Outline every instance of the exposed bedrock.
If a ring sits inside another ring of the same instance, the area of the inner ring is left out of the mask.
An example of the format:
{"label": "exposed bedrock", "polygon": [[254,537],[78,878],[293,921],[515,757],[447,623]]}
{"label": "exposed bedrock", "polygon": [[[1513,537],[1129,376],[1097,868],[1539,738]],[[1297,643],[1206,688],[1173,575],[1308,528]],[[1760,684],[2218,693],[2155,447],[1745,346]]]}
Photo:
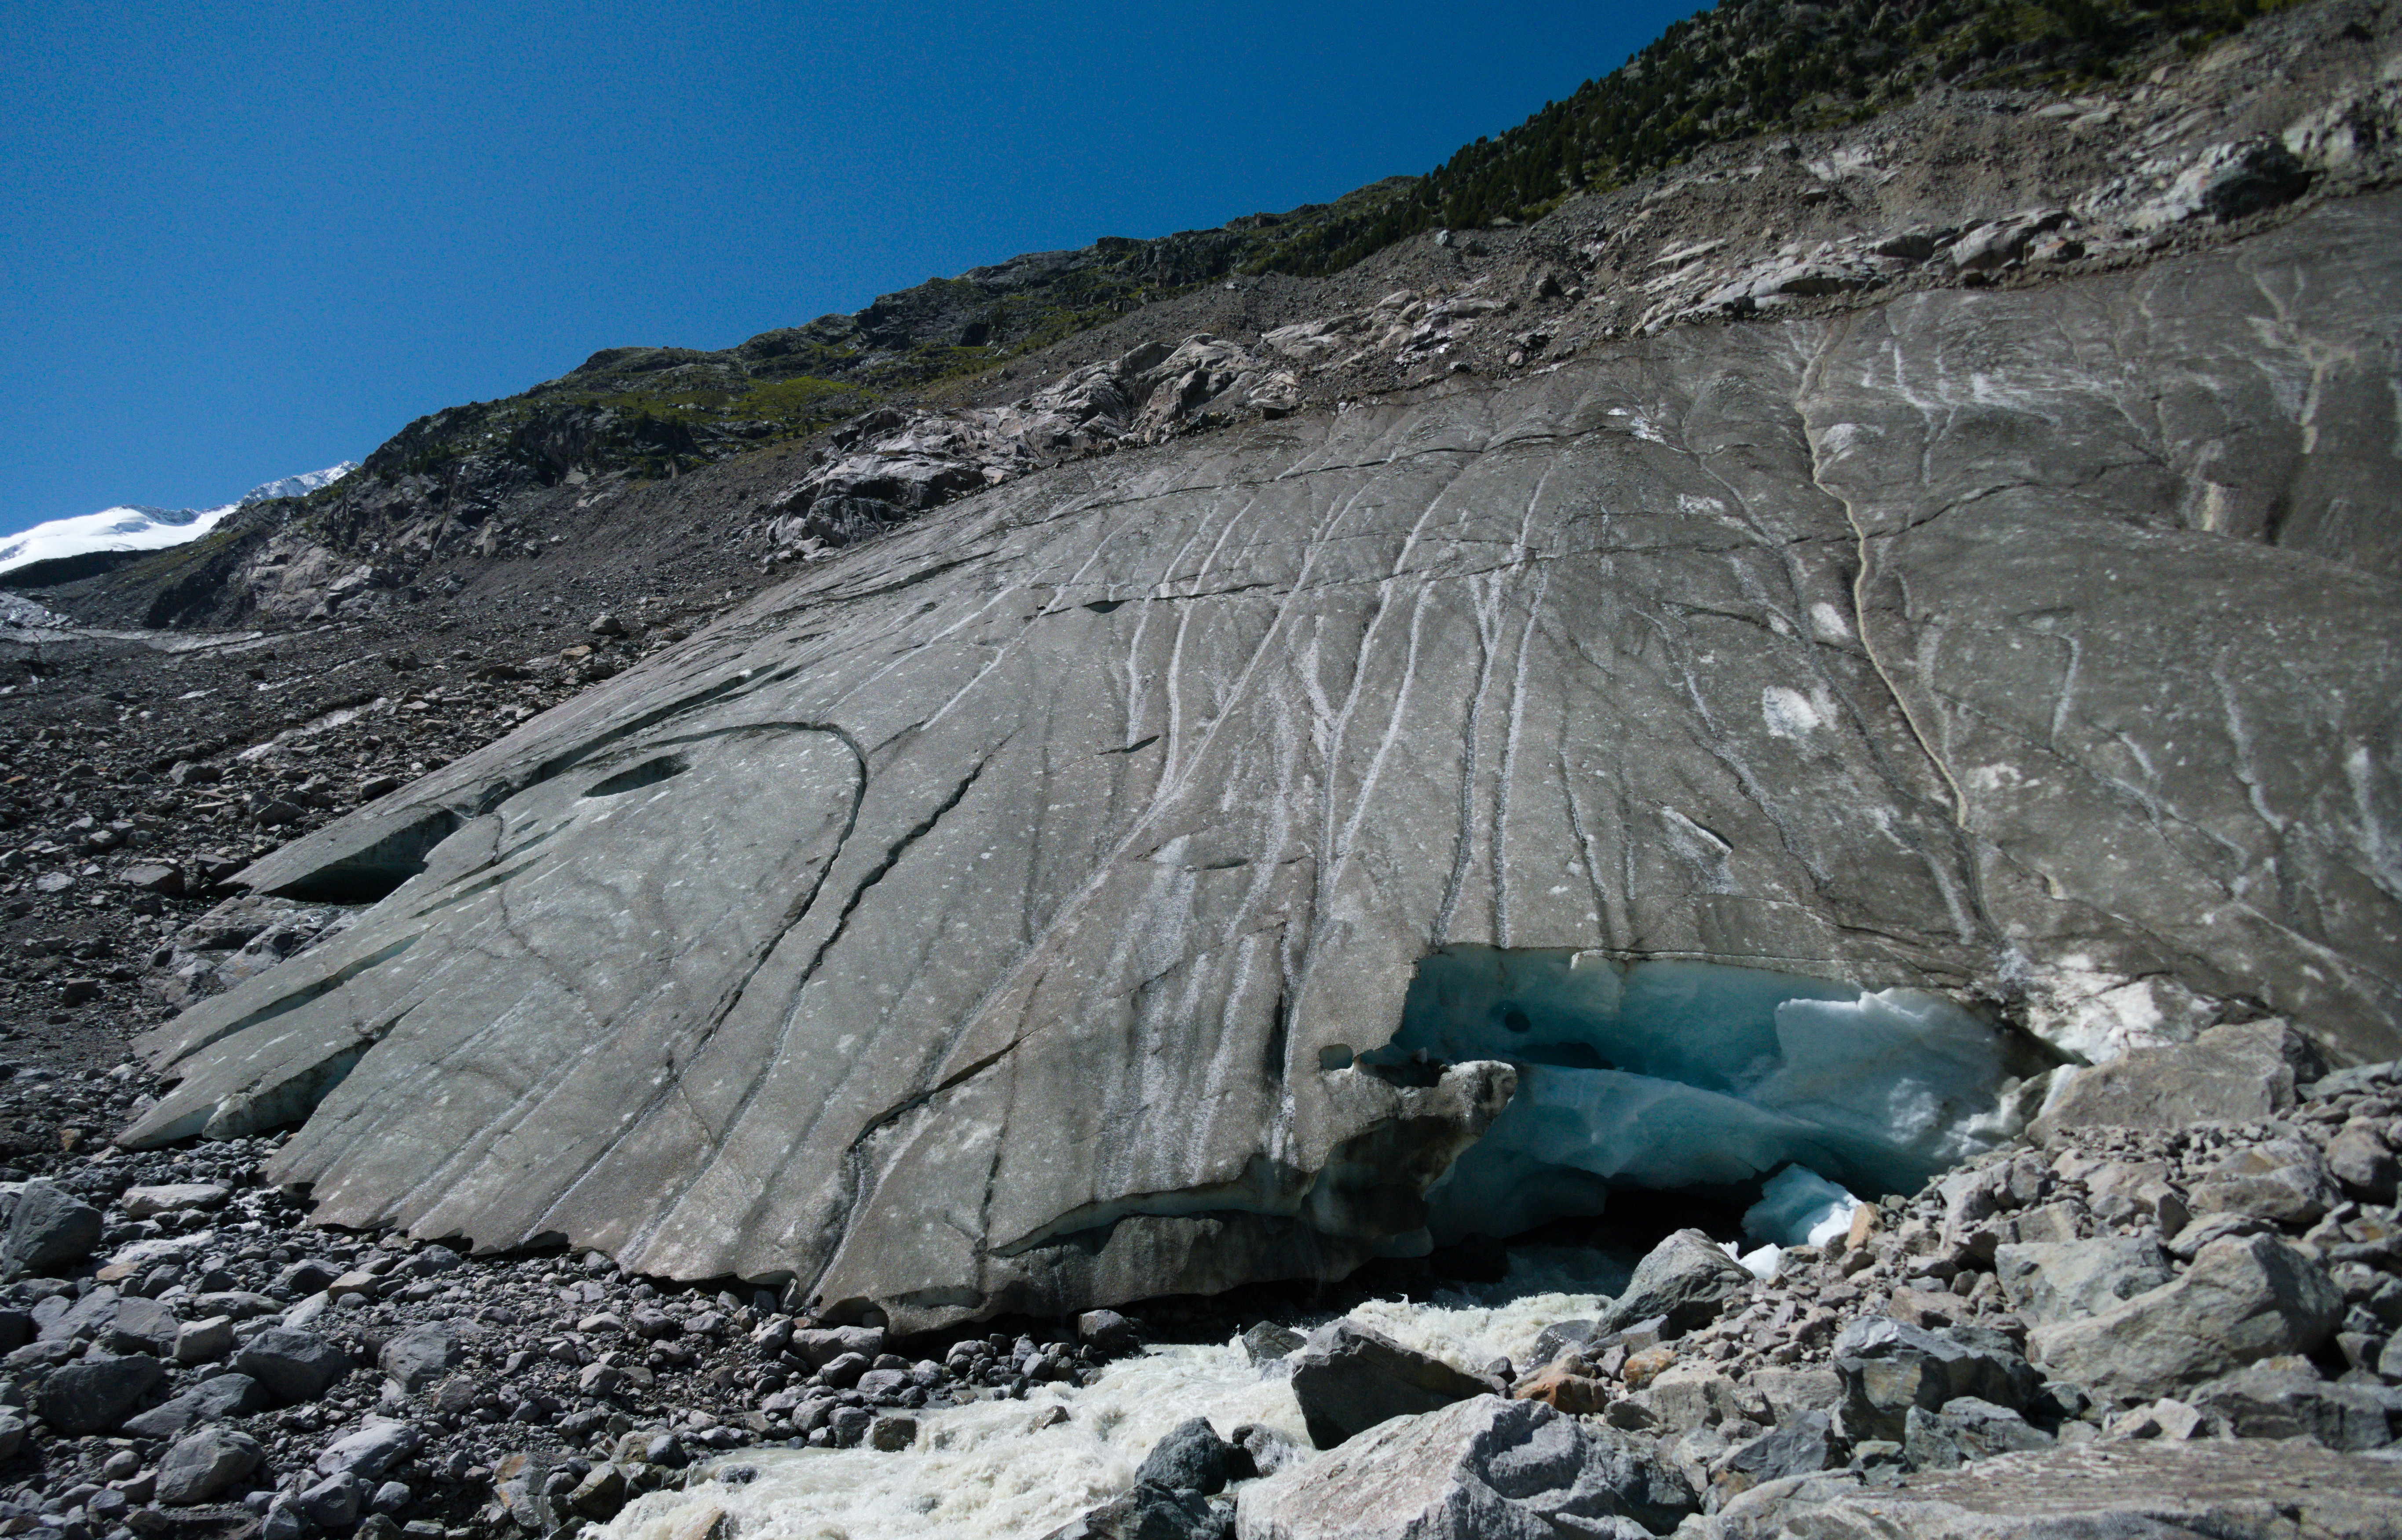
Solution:
{"label": "exposed bedrock", "polygon": [[[1805,1103],[1812,1066],[1868,1062],[1857,1041],[1970,1044],[1995,1016],[2088,1060],[2261,1014],[2290,1017],[2340,1061],[2401,1053],[2402,474],[2395,464],[2402,200],[2337,203],[2243,247],[2046,289],[1928,293],[1834,320],[1674,331],[1533,380],[1306,418],[1035,474],[828,562],[686,643],[252,868],[260,890],[380,902],[336,938],[191,1009],[145,1042],[182,1082],[123,1137],[136,1145],[305,1118],[272,1173],[312,1187],[320,1218],[504,1246],[560,1235],[663,1275],[789,1277],[835,1312],[880,1308],[900,1326],[1346,1270],[1427,1225],[1427,1191],[1509,1103],[1518,1055],[1465,1044],[1416,1073],[1360,1061],[1396,1037],[1418,963],[1447,947],[1778,976],[1757,1066],[1710,1058],[1724,1092],[1784,1114]],[[1977,1109],[1963,1103],[1883,1152],[1857,1145],[1859,1162],[1948,1158]],[[1721,1032],[1705,1004],[1643,1018],[1653,1060]],[[1915,1070],[1880,1082],[1911,1105],[1951,1082]],[[1815,1126],[1856,1140],[1863,1107],[1838,1095]],[[1958,1082],[1999,1096],[2000,1046]]]}

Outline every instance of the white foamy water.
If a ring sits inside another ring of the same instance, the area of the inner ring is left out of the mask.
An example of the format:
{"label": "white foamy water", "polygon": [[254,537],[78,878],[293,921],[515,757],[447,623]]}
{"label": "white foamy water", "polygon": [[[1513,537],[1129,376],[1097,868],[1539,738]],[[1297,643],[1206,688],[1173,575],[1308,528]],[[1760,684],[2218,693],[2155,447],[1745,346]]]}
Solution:
{"label": "white foamy water", "polygon": [[[707,1506],[725,1509],[741,1540],[1035,1540],[1131,1486],[1142,1457],[1174,1426],[1194,1416],[1207,1417],[1222,1436],[1249,1422],[1274,1427],[1308,1450],[1300,1412],[1287,1380],[1252,1366],[1237,1341],[1217,1346],[1169,1346],[1111,1365],[1090,1388],[1047,1385],[1028,1396],[920,1413],[918,1444],[906,1451],[750,1449],[711,1463],[754,1467],[758,1478],[740,1487],[696,1479],[690,1491],[653,1493],[633,1503],[601,1533],[613,1540],[667,1540],[680,1520]],[[1600,1254],[1564,1250],[1496,1285],[1441,1293],[1430,1302],[1375,1300],[1349,1311],[1351,1319],[1471,1371],[1503,1355],[1522,1364],[1542,1328],[1560,1320],[1593,1317],[1608,1300],[1606,1293],[1520,1291],[1591,1264],[1623,1280],[1623,1268]],[[1036,1423],[1056,1407],[1067,1409],[1068,1421],[1039,1429]]]}

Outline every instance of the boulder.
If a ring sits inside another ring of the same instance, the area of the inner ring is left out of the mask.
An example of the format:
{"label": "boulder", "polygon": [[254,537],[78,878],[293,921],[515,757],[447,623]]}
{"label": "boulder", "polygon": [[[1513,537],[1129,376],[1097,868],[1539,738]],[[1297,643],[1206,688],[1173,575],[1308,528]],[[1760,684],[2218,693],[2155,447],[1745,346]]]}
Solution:
{"label": "boulder", "polygon": [[2320,1066],[2314,1048],[2286,1020],[2270,1020],[2210,1029],[2190,1043],[2136,1047],[2105,1063],[2073,1071],[2056,1082],[2029,1132],[2041,1141],[2065,1130],[2113,1127],[2168,1131],[2202,1123],[2252,1123],[2294,1106],[2298,1085],[2313,1079]]}
{"label": "boulder", "polygon": [[173,1438],[198,1423],[247,1415],[266,1408],[270,1400],[257,1381],[240,1372],[216,1375],[144,1412],[124,1421],[125,1432],[146,1438]]}
{"label": "boulder", "polygon": [[277,1402],[286,1405],[312,1400],[324,1394],[352,1366],[345,1351],[311,1332],[280,1326],[271,1327],[250,1339],[235,1356],[233,1369],[255,1380]]}
{"label": "boulder", "polygon": [[265,1457],[261,1445],[245,1432],[211,1426],[178,1439],[159,1461],[155,1495],[161,1505],[179,1506],[209,1502],[257,1468]]}
{"label": "boulder", "polygon": [[2392,1204],[2396,1196],[2397,1181],[2402,1181],[2402,1161],[2398,1161],[2377,1123],[2367,1118],[2355,1118],[2347,1123],[2329,1143],[2326,1154],[2326,1168],[2350,1194],[2367,1202]]}
{"label": "boulder", "polygon": [[2307,1437],[2335,1450],[2360,1450],[2386,1448],[2395,1441],[2396,1417],[2402,1417],[2402,1392],[2390,1387],[2325,1382],[2305,1358],[2283,1358],[2259,1362],[2196,1386],[2188,1398],[2195,1408],[2216,1416],[2229,1432],[2239,1437],[2278,1439]]}
{"label": "boulder", "polygon": [[1604,1433],[1536,1402],[1484,1395],[1429,1413],[1386,1422],[1314,1462],[1291,1466],[1240,1490],[1236,1528],[1243,1540],[1553,1540],[1565,1536],[1634,1540],[1668,1530],[1697,1504],[1687,1488],[1663,1509],[1655,1470]]}
{"label": "boulder", "polygon": [[1109,1500],[1046,1535],[1043,1540],[1228,1540],[1224,1516],[1196,1491],[1171,1489],[1143,1480],[1126,1492]]}
{"label": "boulder", "polygon": [[2237,1150],[2221,1160],[2194,1189],[2190,1204],[2197,1216],[2223,1213],[2244,1214],[2277,1224],[2299,1228],[2313,1223],[2342,1199],[2318,1150],[2299,1139],[2271,1140]]}
{"label": "boulder", "polygon": [[1484,1380],[1346,1319],[1314,1331],[1294,1361],[1291,1382],[1311,1439],[1320,1449],[1330,1449],[1363,1431],[1393,1418],[1423,1413],[1465,1398],[1489,1394],[1495,1388]]}
{"label": "boulder", "polygon": [[1722,1501],[1761,1484],[1819,1472],[1842,1464],[1840,1442],[1829,1416],[1822,1411],[1802,1411],[1780,1421],[1774,1428],[1737,1445],[1719,1462],[1712,1474],[1712,1486]]}
{"label": "boulder", "polygon": [[335,1441],[319,1453],[313,1466],[319,1474],[327,1476],[344,1472],[364,1478],[378,1478],[416,1450],[420,1439],[408,1423],[389,1419],[370,1418],[357,1430]]}
{"label": "boulder", "polygon": [[436,1383],[463,1359],[463,1347],[458,1328],[450,1323],[425,1323],[410,1327],[389,1339],[378,1353],[378,1365],[390,1380],[407,1393],[415,1394]]}
{"label": "boulder", "polygon": [[181,1209],[207,1210],[221,1206],[228,1196],[228,1189],[222,1185],[211,1183],[184,1183],[130,1186],[119,1196],[118,1202],[130,1217],[137,1220]]}
{"label": "boulder", "polygon": [[2012,1309],[2030,1324],[2072,1319],[2116,1307],[2129,1297],[2171,1282],[2173,1276],[2167,1256],[2157,1242],[2147,1238],[2117,1236],[2073,1242],[2005,1244],[1996,1249],[1994,1270]]}
{"label": "boulder", "polygon": [[117,1303],[104,1339],[110,1350],[118,1353],[142,1353],[163,1358],[173,1358],[183,1328],[170,1306],[164,1302],[136,1296],[121,1298]]}
{"label": "boulder", "polygon": [[156,1357],[95,1355],[62,1365],[49,1372],[35,1394],[33,1406],[42,1418],[60,1432],[74,1435],[98,1434],[117,1427],[138,1404],[165,1379],[165,1371]]}
{"label": "boulder", "polygon": [[1193,1418],[1180,1424],[1153,1446],[1137,1471],[1137,1479],[1176,1491],[1194,1491],[1209,1496],[1223,1491],[1230,1478],[1230,1462],[1237,1451],[1217,1435],[1206,1418]]}
{"label": "boulder", "polygon": [[1910,1409],[1939,1410],[1956,1397],[1968,1396],[2008,1408],[2024,1406],[2039,1387],[2040,1378],[2009,1339],[1990,1331],[1960,1326],[1933,1330],[1912,1327],[1886,1319],[1867,1317],[1845,1328],[1834,1343],[1834,1366],[1844,1386],[1837,1422],[1845,1439],[1901,1439]]}
{"label": "boulder", "polygon": [[1626,1288],[1611,1305],[1603,1322],[1605,1328],[1618,1328],[1655,1317],[1664,1318],[1667,1334],[1677,1335],[1713,1319],[1725,1297],[1755,1282],[1752,1274],[1702,1230],[1686,1228],[1670,1234],[1640,1260]]}
{"label": "boulder", "polygon": [[11,1279],[44,1272],[89,1256],[101,1239],[104,1222],[102,1212],[46,1180],[28,1181],[11,1205],[5,1237],[0,1237],[0,1278]]}
{"label": "boulder", "polygon": [[1971,1396],[1957,1396],[1933,1411],[1913,1405],[1905,1415],[1904,1464],[1910,1469],[1947,1469],[1998,1454],[2045,1448],[2054,1439],[2027,1422],[2018,1411]]}
{"label": "boulder", "polygon": [[1919,1472],[1898,1488],[1864,1485],[1856,1474],[1767,1484],[1732,1499],[1684,1540],[1880,1540],[1907,1535],[1912,1540],[2160,1540],[2204,1534],[2218,1540],[2279,1540],[2298,1534],[2331,1540],[2390,1540],[2402,1502],[2402,1464],[2358,1455],[2340,1455],[2294,1442],[2113,1441],[2064,1445],[1973,1462],[1954,1470]]}
{"label": "boulder", "polygon": [[2146,1400],[2179,1393],[2188,1386],[2271,1355],[2310,1353],[2327,1338],[2342,1310],[2342,1297],[2321,1265],[2270,1234],[2217,1239],[2202,1247],[2185,1275],[2096,1315],[2038,1326],[2030,1335],[2030,1354],[2052,1376],[2122,1400]]}

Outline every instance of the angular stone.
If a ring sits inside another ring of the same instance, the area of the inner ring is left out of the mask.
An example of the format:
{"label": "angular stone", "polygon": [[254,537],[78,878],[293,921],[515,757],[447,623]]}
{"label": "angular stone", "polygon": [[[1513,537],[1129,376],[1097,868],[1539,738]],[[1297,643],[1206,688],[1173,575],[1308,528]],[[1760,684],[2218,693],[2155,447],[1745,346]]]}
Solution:
{"label": "angular stone", "polygon": [[181,1209],[207,1210],[221,1206],[228,1196],[228,1190],[221,1185],[211,1183],[186,1183],[131,1186],[120,1195],[118,1201],[129,1216],[137,1220]]}
{"label": "angular stone", "polygon": [[1346,1318],[1313,1332],[1295,1359],[1291,1381],[1311,1439],[1319,1449],[1328,1449],[1389,1419],[1426,1412],[1460,1399],[1492,1393],[1493,1385],[1451,1365],[1404,1346]]}
{"label": "angular stone", "polygon": [[1179,1491],[1144,1481],[1045,1535],[1042,1540],[1221,1540],[1225,1532],[1222,1520],[1202,1495],[1193,1491]]}
{"label": "angular stone", "polygon": [[1723,1458],[1713,1472],[1712,1486],[1723,1500],[1764,1483],[1812,1474],[1840,1464],[1839,1444],[1830,1418],[1823,1411],[1803,1411],[1782,1421],[1772,1430],[1737,1446]]}
{"label": "angular stone", "polygon": [[1178,1425],[1153,1446],[1138,1470],[1136,1478],[1173,1490],[1192,1490],[1209,1496],[1224,1490],[1228,1480],[1231,1446],[1218,1436],[1206,1418],[1193,1418]]}
{"label": "angular stone", "polygon": [[38,1180],[26,1183],[11,1205],[5,1237],[0,1235],[0,1276],[10,1278],[37,1274],[89,1256],[99,1242],[104,1222],[100,1211],[48,1182]]}
{"label": "angular stone", "polygon": [[2169,1283],[2173,1276],[2167,1256],[2157,1242],[2142,1237],[2102,1237],[2085,1241],[2006,1244],[1996,1249],[1994,1270],[2012,1309],[2031,1324],[2074,1319],[2116,1307],[2129,1297]]}
{"label": "angular stone", "polygon": [[253,1379],[275,1400],[285,1405],[316,1399],[352,1367],[347,1353],[316,1334],[285,1327],[272,1327],[251,1339],[233,1358],[233,1369]]}
{"label": "angular stone", "polygon": [[118,1353],[143,1353],[164,1358],[173,1357],[182,1328],[169,1304],[137,1296],[124,1297],[118,1302],[104,1339],[110,1350]]}
{"label": "angular stone", "polygon": [[1567,1535],[1637,1540],[1652,1532],[1664,1533],[1696,1505],[1689,1487],[1679,1491],[1655,1484],[1659,1473],[1602,1432],[1539,1403],[1484,1395],[1440,1410],[1385,1422],[1316,1461],[1293,1465],[1239,1490],[1236,1525],[1244,1540],[1474,1540]]}
{"label": "angular stone", "polygon": [[2310,1044],[2285,1020],[2272,1020],[2213,1028],[2190,1043],[2135,1048],[2106,1063],[2075,1071],[2054,1092],[2030,1131],[2040,1139],[2068,1129],[2118,1127],[2169,1132],[2201,1123],[2249,1123],[2266,1118],[2295,1105],[2298,1084],[2310,1081],[2319,1066]]}
{"label": "angular stone", "polygon": [[1998,1454],[2045,1448],[2054,1440],[2030,1424],[2018,1411],[1970,1396],[1958,1396],[1935,1411],[1913,1406],[1907,1411],[1903,1463],[1911,1469],[1947,1469]]}
{"label": "angular stone", "polygon": [[1925,1331],[1884,1319],[1869,1318],[1845,1328],[1834,1343],[1834,1366],[1843,1381],[1844,1393],[1838,1416],[1840,1429],[1846,1439],[1898,1438],[1905,1432],[1911,1408],[1937,1410],[1956,1397],[1968,1396],[2006,1407],[2023,1406],[2038,1389],[2039,1377],[2005,1338],[1967,1326]]}
{"label": "angular stone", "polygon": [[234,1340],[232,1317],[225,1315],[214,1315],[201,1320],[182,1325],[176,1332],[169,1354],[178,1365],[190,1366],[214,1361],[224,1356],[231,1350]]}
{"label": "angular stone", "polygon": [[2257,1363],[2197,1386],[2188,1397],[2195,1407],[2216,1415],[2230,1433],[2239,1437],[2276,1439],[2308,1437],[2334,1450],[2362,1450],[2385,1448],[2394,1442],[2396,1416],[2402,1414],[2402,1392],[2389,1387],[2327,1383],[2302,1359],[2283,1359]]}
{"label": "angular stone", "polygon": [[35,1393],[33,1404],[44,1420],[62,1432],[77,1436],[114,1429],[166,1376],[158,1359],[145,1355],[104,1356],[86,1357],[52,1369]]}
{"label": "angular stone", "polygon": [[329,1444],[317,1457],[314,1467],[321,1476],[345,1472],[365,1478],[379,1477],[413,1452],[419,1445],[418,1434],[407,1423],[389,1419],[370,1418],[357,1430]]}
{"label": "angular stone", "polygon": [[1624,1292],[1613,1302],[1603,1321],[1604,1327],[1615,1329],[1655,1317],[1663,1317],[1668,1333],[1675,1336],[1715,1318],[1719,1304],[1732,1293],[1754,1283],[1753,1276],[1702,1230],[1687,1229],[1674,1232],[1647,1254],[1638,1264]]}
{"label": "angular stone", "polygon": [[2192,1210],[2198,1214],[2238,1213],[2297,1228],[2309,1225],[2323,1215],[2342,1198],[2317,1150],[2300,1140],[2275,1140],[2237,1150],[2216,1165],[2192,1193]]}
{"label": "angular stone", "polygon": [[2288,1441],[2110,1441],[2066,1445],[1979,1461],[1955,1470],[1920,1472],[1898,1489],[1860,1486],[1856,1477],[1833,1477],[1767,1485],[1729,1501],[1715,1517],[1709,1540],[1868,1540],[1906,1535],[1912,1540],[2089,1540],[2207,1535],[2222,1540],[2273,1540],[2300,1533],[2333,1540],[2386,1540],[2402,1503],[2402,1464],[2358,1455],[2341,1455]]}
{"label": "angular stone", "polygon": [[2311,1352],[2327,1338],[2342,1310],[2341,1295],[2319,1264],[2269,1234],[2216,1240],[2202,1248],[2184,1276],[2096,1315],[2036,1327],[2030,1336],[2030,1353],[2053,1377],[2126,1400],[2147,1400],[2180,1393],[2192,1384],[2272,1355]]}
{"label": "angular stone", "polygon": [[2327,1171],[2352,1193],[2368,1202],[2392,1203],[2396,1196],[2397,1179],[2402,1177],[2402,1166],[2373,1121],[2356,1118],[2346,1124],[2329,1144],[2326,1155]]}
{"label": "angular stone", "polygon": [[449,1323],[425,1323],[411,1327],[388,1340],[378,1354],[379,1366],[390,1380],[406,1392],[415,1394],[439,1381],[446,1373],[463,1360],[463,1346],[458,1327]]}
{"label": "angular stone", "polygon": [[[267,1174],[307,1186],[317,1219],[519,1245],[554,1232],[656,1275],[808,1279],[823,1311],[915,1331],[1011,1310],[1043,1315],[1268,1278],[1338,1277],[1423,1224],[1425,1187],[1507,1097],[1490,1073],[1443,1088],[1397,1086],[1356,1063],[1399,1020],[1428,941],[1761,961],[1880,989],[2009,978],[2038,1036],[2091,1059],[2160,1027],[2158,979],[2197,1000],[2257,999],[2353,1060],[2395,1058],[2396,914],[2356,812],[2391,797],[2392,765],[2371,753],[2359,797],[2262,775],[2248,756],[2338,768],[2386,732],[2402,677],[2388,374],[2373,338],[2397,310],[2390,194],[2333,200],[2238,248],[2017,292],[1932,292],[1849,316],[1631,338],[1536,378],[1410,395],[1025,476],[822,562],[559,710],[263,859],[247,876],[257,891],[381,899],[343,934],[199,1005],[141,1046],[173,1087],[123,1137],[137,1145],[302,1122]],[[2004,340],[2019,391],[1948,363]],[[1551,858],[1594,853],[1573,882]]]}
{"label": "angular stone", "polygon": [[245,1415],[265,1408],[269,1399],[257,1382],[245,1374],[228,1373],[215,1376],[143,1413],[125,1420],[124,1431],[144,1437],[169,1439],[198,1423]]}
{"label": "angular stone", "polygon": [[257,1468],[264,1458],[264,1450],[256,1440],[238,1430],[209,1427],[177,1440],[159,1461],[155,1495],[160,1504],[173,1506],[206,1503]]}

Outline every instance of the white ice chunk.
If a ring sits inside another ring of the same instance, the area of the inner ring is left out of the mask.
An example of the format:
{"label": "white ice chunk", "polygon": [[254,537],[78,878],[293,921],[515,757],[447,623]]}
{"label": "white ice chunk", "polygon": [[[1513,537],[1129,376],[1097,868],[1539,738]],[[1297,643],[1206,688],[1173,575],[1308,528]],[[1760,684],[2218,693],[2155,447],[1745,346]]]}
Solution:
{"label": "white ice chunk", "polygon": [[1722,1242],[1729,1256],[1759,1280],[1766,1281],[1774,1277],[1783,1248],[1772,1242],[1746,1253],[1735,1242]]}
{"label": "white ice chunk", "polygon": [[1823,1246],[1829,1240],[1847,1231],[1859,1200],[1843,1188],[1800,1164],[1787,1166],[1764,1185],[1761,1200],[1744,1214],[1742,1223],[1746,1235],[1782,1245]]}

